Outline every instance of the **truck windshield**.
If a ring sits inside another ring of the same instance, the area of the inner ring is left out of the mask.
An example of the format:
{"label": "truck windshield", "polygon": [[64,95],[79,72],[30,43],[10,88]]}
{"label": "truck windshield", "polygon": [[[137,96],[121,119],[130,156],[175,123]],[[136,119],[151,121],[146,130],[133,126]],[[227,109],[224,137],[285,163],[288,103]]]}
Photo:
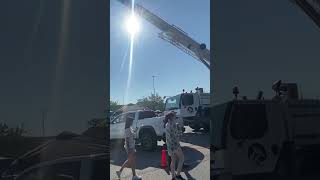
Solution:
{"label": "truck windshield", "polygon": [[167,99],[165,105],[165,110],[171,110],[178,109],[180,108],[179,103],[180,105],[180,95],[176,95],[178,96],[174,96]]}
{"label": "truck windshield", "polygon": [[182,105],[187,106],[193,105],[194,101],[193,98],[193,94],[184,94],[181,96],[182,100],[181,98],[182,102]]}

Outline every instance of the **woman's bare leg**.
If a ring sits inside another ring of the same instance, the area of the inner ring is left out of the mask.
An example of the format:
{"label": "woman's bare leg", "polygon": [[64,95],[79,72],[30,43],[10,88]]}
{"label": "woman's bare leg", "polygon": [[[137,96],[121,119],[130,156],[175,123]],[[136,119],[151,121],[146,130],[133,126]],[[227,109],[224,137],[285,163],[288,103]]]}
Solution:
{"label": "woman's bare leg", "polygon": [[176,152],[177,158],[179,159],[177,171],[177,175],[179,176],[182,169],[182,168],[184,161],[184,155],[182,151],[181,147],[179,147]]}
{"label": "woman's bare leg", "polygon": [[136,176],[135,165],[136,167],[136,156],[134,152],[133,152],[131,156],[131,165],[130,163],[131,167],[133,176]]}
{"label": "woman's bare leg", "polygon": [[175,168],[176,156],[174,152],[171,156],[171,165],[170,166],[171,170],[172,178],[175,178],[176,177]]}
{"label": "woman's bare leg", "polygon": [[123,164],[120,169],[120,172],[122,172],[124,168],[128,166],[129,162],[128,158]]}
{"label": "woman's bare leg", "polygon": [[128,158],[127,159],[123,164],[121,167],[120,172],[122,172],[125,167],[131,167],[132,165],[131,166],[132,162],[132,153],[130,153],[129,155],[128,153]]}
{"label": "woman's bare leg", "polygon": [[128,156],[128,159],[124,162],[119,171],[116,171],[117,176],[118,176],[119,179],[120,177],[122,172],[125,167],[129,167],[130,165],[130,160]]}

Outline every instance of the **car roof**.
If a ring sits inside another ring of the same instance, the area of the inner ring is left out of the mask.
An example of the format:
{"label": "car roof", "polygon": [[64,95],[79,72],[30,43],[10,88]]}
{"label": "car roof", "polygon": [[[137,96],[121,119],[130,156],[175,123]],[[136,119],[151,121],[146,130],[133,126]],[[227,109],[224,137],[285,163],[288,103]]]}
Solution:
{"label": "car roof", "polygon": [[117,116],[114,117],[114,119],[122,115],[125,115],[130,113],[143,112],[155,112],[152,110],[137,110],[133,111],[127,111],[117,115]]}

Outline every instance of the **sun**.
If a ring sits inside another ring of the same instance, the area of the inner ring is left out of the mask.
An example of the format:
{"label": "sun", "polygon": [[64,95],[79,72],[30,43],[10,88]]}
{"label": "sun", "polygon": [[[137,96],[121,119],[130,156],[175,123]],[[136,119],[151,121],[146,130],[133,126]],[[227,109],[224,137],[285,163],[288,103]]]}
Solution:
{"label": "sun", "polygon": [[132,14],[127,18],[126,22],[125,27],[126,25],[126,30],[127,30],[129,34],[133,36],[140,31],[140,24],[138,18],[133,14]]}

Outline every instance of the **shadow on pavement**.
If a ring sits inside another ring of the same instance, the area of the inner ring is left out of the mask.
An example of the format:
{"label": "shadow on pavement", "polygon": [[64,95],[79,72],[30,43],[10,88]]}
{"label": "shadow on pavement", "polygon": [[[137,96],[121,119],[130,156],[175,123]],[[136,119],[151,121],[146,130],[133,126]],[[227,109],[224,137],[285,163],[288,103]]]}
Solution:
{"label": "shadow on pavement", "polygon": [[189,143],[194,145],[201,146],[201,147],[210,149],[209,146],[210,146],[210,142],[209,135],[208,133],[200,132],[192,132],[188,133],[184,133],[184,134],[181,138],[181,142]]}
{"label": "shadow on pavement", "polygon": [[[150,167],[159,168],[161,168],[161,153],[162,147],[157,145],[157,149],[153,152],[142,151],[140,147],[138,145],[137,150],[137,161],[136,168],[140,170]],[[196,149],[191,147],[183,146],[182,149],[184,153],[185,159],[185,164],[188,166],[184,169],[188,171],[189,171],[194,168],[204,159],[204,155],[199,151]],[[124,161],[126,160],[127,156],[127,155],[123,147],[116,146],[111,148],[110,157],[110,164],[118,166],[121,166]],[[165,169],[169,174],[168,169],[167,170]]]}

